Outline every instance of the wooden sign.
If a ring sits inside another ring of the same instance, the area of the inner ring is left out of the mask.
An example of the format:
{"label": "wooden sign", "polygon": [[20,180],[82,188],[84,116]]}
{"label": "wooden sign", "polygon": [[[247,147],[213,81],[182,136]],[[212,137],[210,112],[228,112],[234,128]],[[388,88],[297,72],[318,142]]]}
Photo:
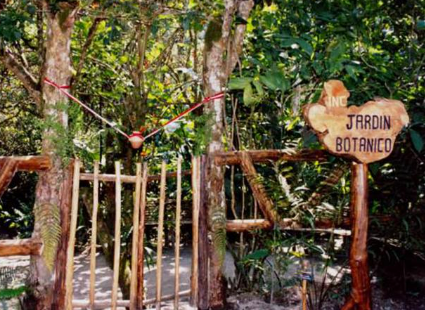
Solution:
{"label": "wooden sign", "polygon": [[304,116],[309,125],[316,131],[320,140],[330,152],[340,156],[345,156],[353,158],[362,163],[369,163],[377,161],[389,156],[393,149],[396,137],[402,128],[409,123],[409,118],[403,103],[399,101],[379,98],[374,101],[370,101],[360,106],[353,106],[347,107],[347,102],[350,94],[341,81],[335,80],[330,80],[324,84],[324,88],[318,103],[307,105],[304,109]]}

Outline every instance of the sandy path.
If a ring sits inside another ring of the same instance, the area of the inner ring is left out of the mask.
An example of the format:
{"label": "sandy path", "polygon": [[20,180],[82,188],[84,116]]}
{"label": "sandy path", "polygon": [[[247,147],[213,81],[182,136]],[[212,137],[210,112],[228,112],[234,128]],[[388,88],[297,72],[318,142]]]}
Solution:
{"label": "sandy path", "polygon": [[[74,290],[74,299],[88,299],[89,292],[90,264],[90,255],[82,254],[75,257]],[[97,252],[96,267],[96,299],[111,299],[113,273],[107,264],[103,255]],[[173,250],[165,250],[163,254],[162,267],[162,296],[174,294],[175,260]],[[190,289],[191,257],[191,249],[182,249],[180,260],[180,291],[184,291]],[[144,283],[147,290],[147,299],[154,298],[156,289],[156,265],[151,266],[145,266],[144,270],[145,276]],[[181,305],[180,309],[195,309],[188,305],[188,297],[181,298]],[[164,303],[162,309],[172,309],[172,301]],[[117,298],[122,299],[122,294],[120,290]],[[117,308],[121,310],[125,310],[125,308]]]}

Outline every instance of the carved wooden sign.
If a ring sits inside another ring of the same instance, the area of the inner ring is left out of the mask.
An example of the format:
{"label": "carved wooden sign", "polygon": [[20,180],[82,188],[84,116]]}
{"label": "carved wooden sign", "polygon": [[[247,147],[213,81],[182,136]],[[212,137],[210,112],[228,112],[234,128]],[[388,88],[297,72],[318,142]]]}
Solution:
{"label": "carved wooden sign", "polygon": [[358,162],[369,163],[377,161],[389,156],[393,149],[396,137],[403,127],[408,124],[409,118],[403,103],[399,101],[379,98],[374,101],[370,101],[360,106],[353,106],[347,107],[347,102],[350,94],[341,81],[335,80],[330,80],[324,84],[324,89],[318,102],[314,104],[308,104],[304,109],[304,117],[308,123],[316,132],[320,140],[330,152],[340,156],[345,156],[356,159]]}

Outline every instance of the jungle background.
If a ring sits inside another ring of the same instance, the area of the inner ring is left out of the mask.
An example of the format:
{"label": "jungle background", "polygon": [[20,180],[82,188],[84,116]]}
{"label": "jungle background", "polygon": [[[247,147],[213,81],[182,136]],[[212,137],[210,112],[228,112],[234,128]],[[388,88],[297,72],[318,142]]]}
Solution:
{"label": "jungle background", "polygon": [[[369,249],[370,267],[374,288],[380,292],[379,306],[391,299],[395,306],[384,309],[420,309],[425,291],[425,163],[425,1],[367,1],[330,0],[300,1],[278,0],[256,1],[248,19],[235,15],[232,21],[233,29],[242,24],[246,26],[242,50],[227,81],[223,139],[226,150],[271,149],[321,149],[316,136],[305,124],[301,116],[303,104],[317,102],[325,80],[336,79],[342,80],[351,93],[349,104],[360,105],[376,97],[393,98],[404,102],[412,122],[399,135],[392,156],[370,165],[369,186],[370,226]],[[205,56],[220,35],[222,12],[226,10],[225,1],[148,1],[62,1],[52,0],[42,7],[41,1],[7,0],[0,3],[0,156],[40,154],[42,149],[43,130],[56,126],[43,116],[42,108],[30,94],[29,88],[11,69],[11,58],[36,84],[41,82],[45,54],[46,8],[59,11],[78,2],[79,8],[71,38],[72,90],[73,94],[126,132],[137,130],[142,126],[152,130],[205,97]],[[295,221],[304,229],[261,231],[249,233],[228,233],[226,247],[236,263],[236,273],[228,282],[228,294],[233,295],[254,292],[267,302],[285,306],[299,280],[283,276],[301,258],[321,263],[322,268],[333,266],[338,270],[346,268],[350,240],[335,229],[349,229],[349,205],[350,177],[348,161],[330,156],[326,163],[297,163],[277,162],[258,166],[262,179],[281,217]],[[211,114],[198,110],[144,143],[141,150],[133,151],[125,139],[71,102],[60,108],[69,114],[69,128],[60,128],[53,145],[56,154],[66,161],[78,156],[90,170],[95,159],[101,161],[103,171],[112,172],[114,160],[122,160],[126,171],[131,173],[140,157],[149,161],[152,174],[159,173],[161,159],[168,159],[170,168],[175,166],[177,154],[189,162],[192,154],[203,154],[211,138]],[[4,239],[30,237],[33,230],[37,174],[19,172],[0,201],[0,236]],[[226,218],[255,218],[256,204],[239,167],[229,167],[225,172]],[[309,303],[310,309],[338,308],[349,293],[349,276],[337,281],[322,281],[310,287],[316,291]],[[100,218],[104,255],[111,263],[114,211],[110,197],[113,188],[104,187]],[[124,202],[123,257],[124,261],[120,286],[124,293],[129,292],[126,275],[131,249],[131,198]],[[79,248],[84,249],[90,233],[90,188],[87,187],[79,224]],[[153,221],[157,215],[157,196],[152,189],[149,211]],[[155,230],[147,234],[147,248],[155,248]],[[273,266],[278,285],[269,282],[268,266]],[[314,228],[317,222],[326,223],[326,232]],[[173,231],[171,207],[166,228]],[[183,201],[189,218],[191,201]],[[190,183],[186,181],[184,190],[190,193]],[[172,195],[167,202],[170,206],[174,203]]]}

